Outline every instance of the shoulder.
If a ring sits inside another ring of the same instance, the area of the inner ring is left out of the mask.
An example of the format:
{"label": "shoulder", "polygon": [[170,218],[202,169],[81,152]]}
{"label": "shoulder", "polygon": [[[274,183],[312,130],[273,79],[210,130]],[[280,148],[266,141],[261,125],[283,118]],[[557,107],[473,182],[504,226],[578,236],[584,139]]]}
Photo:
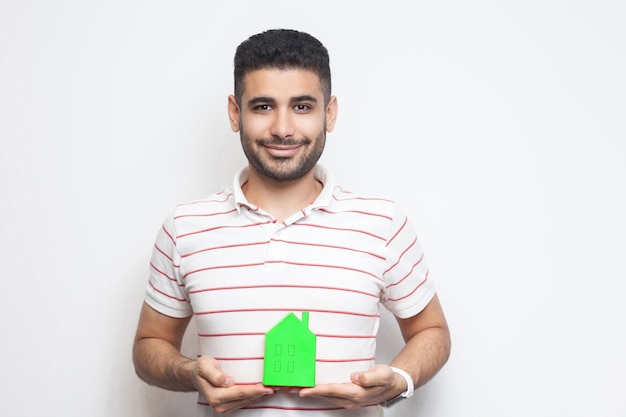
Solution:
{"label": "shoulder", "polygon": [[339,209],[349,211],[353,211],[366,212],[392,218],[397,210],[397,205],[395,201],[388,196],[380,195],[368,194],[350,190],[342,186],[338,185],[333,188],[332,199],[330,205],[330,209]]}
{"label": "shoulder", "polygon": [[335,214],[345,214],[342,216],[337,216],[343,220],[357,222],[361,227],[371,231],[379,235],[386,236],[387,239],[394,239],[400,233],[411,235],[415,233],[413,227],[407,214],[394,199],[384,195],[366,194],[352,191],[337,185],[334,189],[332,201],[328,208],[328,212]]}
{"label": "shoulder", "polygon": [[176,205],[168,214],[163,223],[163,228],[167,234],[171,235],[174,240],[182,234],[188,234],[201,227],[208,222],[214,221],[223,220],[222,214],[233,213],[237,211],[233,196],[232,187],[226,187],[220,191],[200,199],[187,201]]}
{"label": "shoulder", "polygon": [[219,191],[204,198],[184,202],[177,205],[172,212],[172,216],[174,220],[181,218],[192,216],[202,216],[214,214],[231,209],[235,209],[234,197],[232,187],[228,186]]}

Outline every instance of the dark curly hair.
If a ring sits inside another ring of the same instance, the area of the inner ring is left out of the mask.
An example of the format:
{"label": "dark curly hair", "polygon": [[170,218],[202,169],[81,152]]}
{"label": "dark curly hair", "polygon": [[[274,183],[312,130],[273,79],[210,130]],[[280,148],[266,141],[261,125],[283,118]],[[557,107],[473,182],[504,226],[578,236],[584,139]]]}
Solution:
{"label": "dark curly hair", "polygon": [[234,95],[240,106],[244,88],[243,83],[244,76],[251,71],[270,68],[287,69],[303,69],[312,71],[318,75],[326,104],[329,100],[331,95],[331,76],[328,51],[321,42],[312,36],[304,32],[288,29],[273,29],[251,36],[240,44],[236,51],[234,59]]}

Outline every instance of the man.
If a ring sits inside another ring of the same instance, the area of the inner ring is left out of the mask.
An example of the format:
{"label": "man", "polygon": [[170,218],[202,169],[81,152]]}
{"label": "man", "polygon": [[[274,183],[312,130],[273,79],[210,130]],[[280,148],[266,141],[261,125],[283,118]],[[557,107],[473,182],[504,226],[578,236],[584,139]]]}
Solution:
{"label": "man", "polygon": [[[332,131],[337,117],[337,98],[332,96],[328,52],[322,44],[308,34],[291,30],[272,30],[253,36],[239,45],[235,57],[235,94],[228,99],[228,115],[233,132],[238,132],[249,164],[235,176],[233,185],[205,199],[179,205],[166,220],[157,237],[151,263],[151,274],[132,352],[137,373],[145,382],[170,390],[199,392],[198,415],[206,416],[230,412],[238,416],[382,416],[382,403],[412,395],[413,389],[426,383],[446,362],[450,349],[449,331],[414,232],[405,215],[392,201],[352,193],[334,185],[331,174],[317,163],[325,145],[326,133]],[[290,313],[300,314],[316,337],[315,385],[306,387],[263,386],[265,334]],[[406,344],[390,364],[373,364],[381,303],[395,315]],[[192,359],[180,355],[181,340],[192,316],[198,331],[198,358]]]}

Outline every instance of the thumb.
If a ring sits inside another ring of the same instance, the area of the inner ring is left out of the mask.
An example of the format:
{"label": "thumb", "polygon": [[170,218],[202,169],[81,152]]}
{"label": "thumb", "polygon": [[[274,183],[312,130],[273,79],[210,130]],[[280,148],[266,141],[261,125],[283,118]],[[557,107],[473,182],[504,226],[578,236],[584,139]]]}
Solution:
{"label": "thumb", "polygon": [[367,371],[359,372],[355,372],[351,374],[350,378],[353,383],[360,386],[365,387],[370,387],[377,386],[386,385],[391,378],[393,378],[393,374],[389,367],[377,365]]}
{"label": "thumb", "polygon": [[363,380],[366,379],[364,380],[368,379],[366,377],[362,377],[363,372],[355,372],[350,375],[351,382],[357,385],[359,385],[363,386]]}
{"label": "thumb", "polygon": [[218,387],[229,387],[234,385],[234,379],[229,375],[224,372],[218,362],[213,357],[201,357],[198,361],[198,375],[207,380],[212,385]]}

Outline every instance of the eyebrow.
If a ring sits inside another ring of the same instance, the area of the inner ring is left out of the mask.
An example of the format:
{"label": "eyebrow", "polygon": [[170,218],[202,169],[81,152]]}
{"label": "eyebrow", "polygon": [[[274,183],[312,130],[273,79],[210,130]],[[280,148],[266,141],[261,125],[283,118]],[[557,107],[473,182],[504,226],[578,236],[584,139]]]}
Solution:
{"label": "eyebrow", "polygon": [[[248,106],[254,106],[258,104],[271,103],[275,102],[275,99],[267,96],[258,96],[260,97],[255,97],[249,100],[247,103]],[[317,103],[318,101],[316,97],[309,95],[305,94],[298,96],[292,97],[290,100],[291,103],[308,102]]]}
{"label": "eyebrow", "polygon": [[291,102],[302,102],[309,101],[307,102],[317,103],[317,101],[318,101],[316,97],[309,95],[300,95],[302,96],[293,97],[291,100]]}
{"label": "eyebrow", "polygon": [[253,106],[258,104],[271,102],[275,101],[272,98],[263,96],[258,96],[260,97],[255,97],[249,100],[247,103],[248,106]]}

